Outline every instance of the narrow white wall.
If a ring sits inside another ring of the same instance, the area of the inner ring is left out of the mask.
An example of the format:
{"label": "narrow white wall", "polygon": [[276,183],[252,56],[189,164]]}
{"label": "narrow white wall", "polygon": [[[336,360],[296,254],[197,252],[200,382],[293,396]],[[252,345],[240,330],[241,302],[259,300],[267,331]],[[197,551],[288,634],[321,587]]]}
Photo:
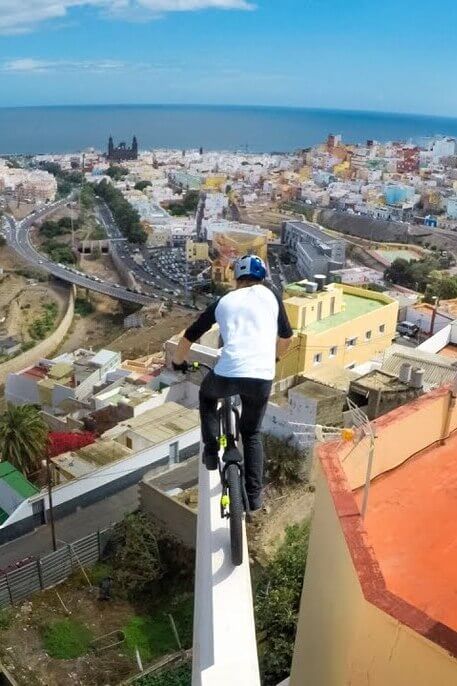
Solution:
{"label": "narrow white wall", "polygon": [[449,324],[443,328],[436,333],[431,337],[418,346],[417,349],[428,353],[437,353],[450,342],[451,333],[453,325]]}

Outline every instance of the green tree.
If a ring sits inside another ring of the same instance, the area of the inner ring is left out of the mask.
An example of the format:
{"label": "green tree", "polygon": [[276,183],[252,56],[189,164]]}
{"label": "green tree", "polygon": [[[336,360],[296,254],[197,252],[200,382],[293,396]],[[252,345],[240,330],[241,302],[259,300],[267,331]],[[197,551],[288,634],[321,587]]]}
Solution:
{"label": "green tree", "polygon": [[109,177],[115,181],[119,181],[125,177],[129,172],[127,168],[117,165],[111,165],[106,172]]}
{"label": "green tree", "polygon": [[87,183],[82,186],[80,194],[80,202],[82,207],[86,209],[92,209],[94,205],[95,199],[95,193],[93,187]]}
{"label": "green tree", "polygon": [[142,181],[137,182],[134,187],[135,190],[143,191],[146,188],[152,186],[151,182],[146,180],[140,180]]}
{"label": "green tree", "polygon": [[27,476],[39,469],[40,461],[46,456],[48,436],[48,429],[38,409],[32,405],[26,405],[20,406],[8,405],[7,409],[0,417],[0,455],[3,460],[7,460],[22,473]]}
{"label": "green tree", "polygon": [[110,183],[104,180],[94,187],[94,192],[106,202],[110,209],[116,222],[124,236],[131,242],[135,243],[144,244],[147,239],[147,235],[141,226],[139,214],[124,197],[121,191],[117,189]]}
{"label": "green tree", "polygon": [[432,300],[435,296],[441,300],[444,300],[457,298],[457,277],[438,271],[434,271],[430,273],[429,282],[426,292],[426,299]]}

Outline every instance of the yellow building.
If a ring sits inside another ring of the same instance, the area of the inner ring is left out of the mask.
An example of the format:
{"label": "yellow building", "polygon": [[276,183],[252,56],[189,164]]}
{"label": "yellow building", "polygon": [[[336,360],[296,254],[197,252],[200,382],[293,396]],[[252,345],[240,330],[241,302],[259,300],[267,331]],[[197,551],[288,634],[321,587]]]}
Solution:
{"label": "yellow building", "polygon": [[203,187],[206,190],[221,191],[225,186],[227,182],[227,177],[224,175],[216,175],[212,176],[206,177]]}
{"label": "yellow building", "polygon": [[376,437],[365,518],[361,515],[367,469],[370,438],[362,438],[356,445],[338,442],[321,445],[317,452],[316,500],[290,682],[291,686],[452,686],[457,683],[457,548],[455,539],[457,464],[457,410],[454,394],[445,386],[391,412],[374,422]]}
{"label": "yellow building", "polygon": [[341,178],[347,178],[350,176],[351,172],[351,166],[349,161],[344,161],[335,165],[333,169],[334,174]]}
{"label": "yellow building", "polygon": [[234,261],[240,257],[247,254],[255,254],[267,262],[267,250],[268,236],[270,232],[257,230],[253,227],[252,232],[246,229],[240,230],[232,230],[224,232],[213,232],[212,245],[217,257],[213,262],[212,267],[212,280],[216,283],[221,283],[232,284],[234,279],[232,266]]}
{"label": "yellow building", "polygon": [[322,365],[331,365],[348,368],[369,360],[375,355],[382,352],[390,345],[395,334],[398,310],[398,303],[385,295],[377,292],[339,284],[331,284],[316,292],[311,292],[315,286],[305,280],[285,287],[284,304],[294,332],[294,337],[288,352],[278,365],[277,378],[284,378],[312,370]]}

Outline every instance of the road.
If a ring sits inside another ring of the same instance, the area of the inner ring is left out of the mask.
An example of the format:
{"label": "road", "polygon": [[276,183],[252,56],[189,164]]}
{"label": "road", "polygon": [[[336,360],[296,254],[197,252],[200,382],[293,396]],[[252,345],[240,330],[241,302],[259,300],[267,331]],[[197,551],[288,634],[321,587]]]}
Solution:
{"label": "road", "polygon": [[[12,217],[5,215],[5,225],[4,236],[9,246],[21,257],[32,266],[45,271],[62,280],[120,300],[147,305],[153,302],[152,295],[134,293],[119,284],[114,284],[107,282],[100,282],[71,270],[71,268],[53,262],[44,255],[38,252],[31,242],[30,233],[33,223],[38,219],[43,219],[57,208],[67,202],[68,199],[49,205],[18,223]],[[119,240],[118,229],[110,225],[111,237]]]}
{"label": "road", "polygon": [[[126,513],[135,511],[138,507],[138,484],[134,485],[100,501],[79,510],[55,521],[56,537],[59,541],[59,548],[64,542],[71,543],[99,529],[103,529],[121,520]],[[51,532],[49,525],[44,525],[32,532],[0,546],[0,568],[30,556],[37,557],[52,551]]]}

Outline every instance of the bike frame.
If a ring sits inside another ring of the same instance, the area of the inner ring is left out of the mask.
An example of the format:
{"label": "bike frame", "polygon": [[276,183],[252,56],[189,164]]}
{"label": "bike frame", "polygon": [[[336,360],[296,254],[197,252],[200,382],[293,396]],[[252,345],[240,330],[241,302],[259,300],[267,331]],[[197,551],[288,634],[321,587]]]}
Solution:
{"label": "bike frame", "polygon": [[220,452],[219,469],[222,486],[221,509],[221,518],[229,518],[229,511],[230,499],[226,477],[226,472],[229,465],[234,464],[238,467],[239,472],[244,509],[249,513],[249,505],[245,485],[245,477],[244,459],[242,454],[238,448],[237,443],[240,437],[239,428],[240,413],[238,409],[235,405],[234,398],[230,397],[221,400],[218,414],[219,418],[219,444]]}
{"label": "bike frame", "polygon": [[[237,445],[240,438],[239,424],[240,422],[240,415],[234,396],[220,399],[220,405],[218,410],[219,430],[218,442],[219,444],[219,472],[222,486],[221,507],[221,518],[229,518],[230,514],[229,508],[230,504],[230,498],[226,476],[226,472],[229,465],[234,464],[237,466],[239,473],[243,503],[245,512],[249,513],[250,509],[245,484],[245,475],[244,458]],[[197,370],[202,367],[212,372],[212,368],[204,363],[192,363],[189,369]]]}

